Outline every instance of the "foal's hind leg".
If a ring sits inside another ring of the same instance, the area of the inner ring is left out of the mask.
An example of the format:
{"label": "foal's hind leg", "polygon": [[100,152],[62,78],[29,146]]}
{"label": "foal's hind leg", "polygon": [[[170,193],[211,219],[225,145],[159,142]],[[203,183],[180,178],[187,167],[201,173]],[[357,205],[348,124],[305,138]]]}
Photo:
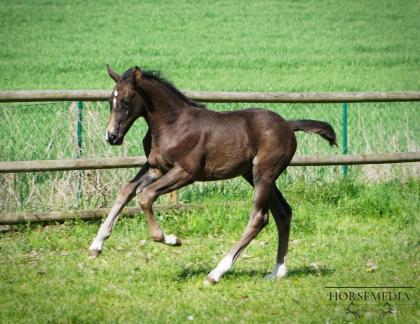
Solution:
{"label": "foal's hind leg", "polygon": [[[292,218],[292,209],[284,198],[280,191],[277,188],[275,184],[273,184],[271,193],[269,201],[269,208],[275,220],[276,225],[278,233],[278,249],[275,267],[271,273],[267,275],[267,279],[271,279],[280,278],[286,275],[286,265],[285,261],[288,248],[291,218]],[[250,185],[254,186],[252,176],[247,174],[243,176],[250,184]]]}
{"label": "foal's hind leg", "polygon": [[160,176],[157,172],[149,168],[149,165],[146,163],[136,176],[126,185],[121,190],[112,209],[106,219],[101,226],[95,238],[89,248],[89,256],[92,258],[99,256],[102,251],[104,242],[111,234],[112,229],[116,222],[121,211],[128,202],[136,195],[136,191],[138,192],[145,187],[156,180]]}
{"label": "foal's hind leg", "polygon": [[245,248],[258,234],[268,223],[268,202],[271,191],[271,183],[261,180],[255,185],[254,202],[253,212],[251,213],[247,227],[240,240],[220,262],[216,268],[210,272],[206,279],[207,283],[213,284],[218,282],[221,276],[231,268],[233,264],[240,254]]}
{"label": "foal's hind leg", "polygon": [[289,238],[291,221],[292,215],[292,210],[290,206],[285,199],[281,193],[274,184],[272,187],[272,192],[269,203],[269,207],[275,221],[277,227],[278,233],[278,249],[276,262],[275,266],[273,270],[267,277],[269,279],[274,279],[284,277],[286,274],[286,256],[288,249]]}

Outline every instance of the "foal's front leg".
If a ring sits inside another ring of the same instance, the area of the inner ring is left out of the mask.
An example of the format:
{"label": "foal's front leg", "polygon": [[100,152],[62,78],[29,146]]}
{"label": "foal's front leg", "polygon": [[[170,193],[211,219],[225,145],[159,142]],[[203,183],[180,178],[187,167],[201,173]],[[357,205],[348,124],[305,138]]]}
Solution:
{"label": "foal's front leg", "polygon": [[159,227],[154,217],[153,208],[152,210],[153,202],[161,195],[176,190],[192,182],[192,177],[188,172],[184,171],[181,167],[175,166],[155,182],[144,188],[140,196],[139,203],[148,221],[151,235],[154,241],[163,243],[168,245],[177,246],[181,245],[181,241],[174,235],[166,235]]}
{"label": "foal's front leg", "polygon": [[128,202],[139,192],[145,187],[159,178],[159,173],[149,167],[149,163],[146,163],[139,172],[128,184],[123,187],[118,195],[115,203],[112,209],[106,219],[101,226],[97,234],[89,248],[89,258],[97,258],[102,252],[104,241],[110,237],[112,229],[116,222],[121,211]]}

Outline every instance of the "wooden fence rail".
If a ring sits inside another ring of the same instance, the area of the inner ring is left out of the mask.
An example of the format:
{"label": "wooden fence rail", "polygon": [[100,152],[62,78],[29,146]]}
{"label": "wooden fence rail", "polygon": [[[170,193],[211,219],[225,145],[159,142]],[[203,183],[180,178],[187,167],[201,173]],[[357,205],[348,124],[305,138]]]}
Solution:
{"label": "wooden fence rail", "polygon": [[[420,101],[420,91],[380,92],[354,92],[332,93],[327,92],[323,93],[297,93],[275,92],[231,92],[209,91],[197,91],[183,90],[184,94],[194,100],[205,102],[220,102],[267,103],[341,103],[344,101],[349,103],[354,102],[389,102]],[[0,102],[28,102],[51,101],[106,101],[111,94],[111,90],[23,90],[21,91],[0,91]]]}
{"label": "wooden fence rail", "polygon": [[[141,167],[146,161],[146,157],[142,156],[136,157],[100,158],[64,160],[45,160],[23,161],[14,161],[0,162],[0,173],[38,172],[41,171],[61,171],[76,170],[99,169],[122,168]],[[372,164],[397,163],[410,162],[416,162],[420,161],[420,152],[409,152],[407,153],[390,153],[378,154],[356,155],[318,156],[295,156],[290,165],[293,166],[310,166],[333,165],[349,165]]]}
{"label": "wooden fence rail", "polygon": [[[107,216],[111,209],[112,208],[97,208],[99,209],[79,210],[60,210],[56,211],[30,212],[0,213],[0,225],[14,225],[22,223],[59,222],[76,219],[88,221],[102,218]],[[137,214],[141,214],[142,212],[141,208],[137,207],[125,207],[120,214],[120,216],[133,216]],[[156,206],[158,211],[166,211],[175,208],[188,208],[188,205],[174,204],[168,205],[160,205]]]}

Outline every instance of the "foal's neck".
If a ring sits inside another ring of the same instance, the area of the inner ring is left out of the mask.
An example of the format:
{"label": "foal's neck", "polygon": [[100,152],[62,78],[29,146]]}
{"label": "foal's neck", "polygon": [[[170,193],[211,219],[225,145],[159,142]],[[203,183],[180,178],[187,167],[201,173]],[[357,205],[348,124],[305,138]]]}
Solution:
{"label": "foal's neck", "polygon": [[175,123],[182,111],[186,108],[187,104],[169,89],[158,81],[154,80],[142,80],[141,87],[147,96],[149,101],[146,106],[145,119],[152,133],[152,134],[171,124]]}

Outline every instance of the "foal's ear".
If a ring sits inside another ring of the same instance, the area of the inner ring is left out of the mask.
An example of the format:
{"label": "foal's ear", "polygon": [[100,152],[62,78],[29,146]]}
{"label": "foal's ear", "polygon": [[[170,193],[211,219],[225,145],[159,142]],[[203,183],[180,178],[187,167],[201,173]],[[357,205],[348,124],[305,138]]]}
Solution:
{"label": "foal's ear", "polygon": [[121,76],[116,73],[116,72],[112,70],[108,64],[106,64],[106,66],[109,76],[116,82],[122,81],[121,80]]}
{"label": "foal's ear", "polygon": [[139,67],[137,66],[136,65],[133,71],[133,75],[135,80],[139,81],[141,79],[142,75],[142,73]]}

